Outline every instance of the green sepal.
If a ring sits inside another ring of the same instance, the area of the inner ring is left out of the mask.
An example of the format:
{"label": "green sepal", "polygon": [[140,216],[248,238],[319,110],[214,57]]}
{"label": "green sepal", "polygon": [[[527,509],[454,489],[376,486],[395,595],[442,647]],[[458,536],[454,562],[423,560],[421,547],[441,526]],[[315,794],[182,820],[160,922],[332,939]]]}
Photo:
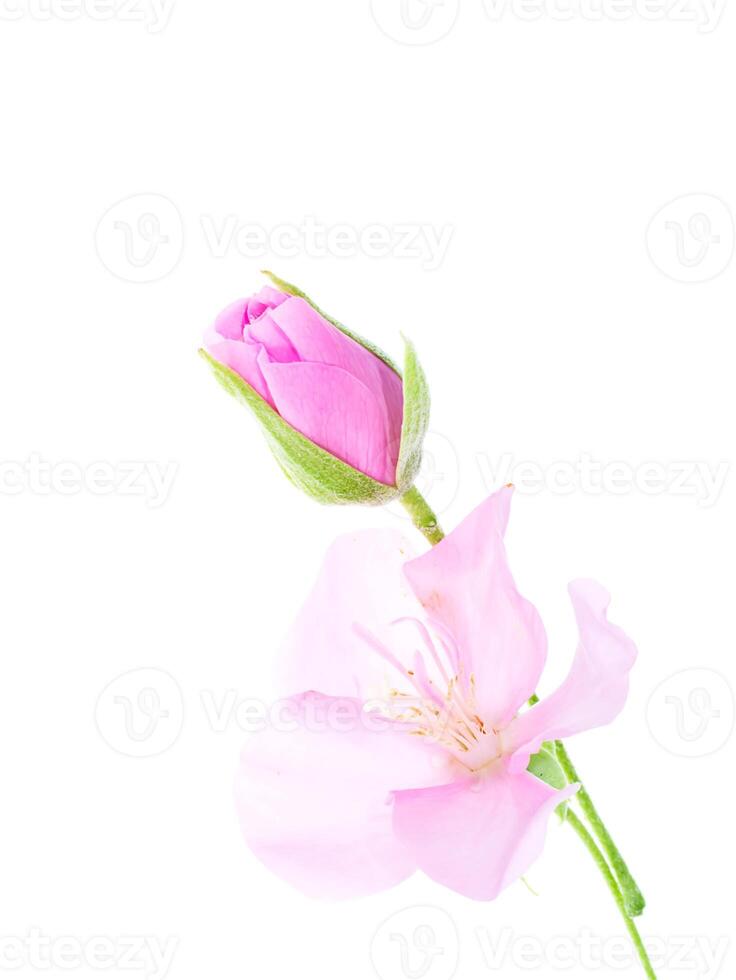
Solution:
{"label": "green sepal", "polygon": [[210,367],[216,379],[227,392],[251,409],[262,427],[270,448],[283,471],[297,487],[319,502],[327,504],[357,504],[382,505],[397,497],[401,492],[396,486],[388,486],[373,479],[313,443],[288,423],[239,375],[213,358],[203,349],[199,352]]}
{"label": "green sepal", "polygon": [[292,296],[296,296],[304,300],[315,309],[317,313],[343,333],[380,359],[397,374],[401,376],[400,370],[388,355],[375,345],[350,329],[320,308],[311,298],[298,287],[281,278],[268,270],[262,270],[263,274],[269,277],[277,289]]}
{"label": "green sepal", "polygon": [[[556,756],[553,742],[544,742],[539,752],[531,756],[528,768],[529,772],[556,790],[564,789],[568,784],[568,780]],[[561,820],[565,820],[567,812],[567,802],[563,802],[555,809]]]}
{"label": "green sepal", "polygon": [[550,743],[545,743],[537,754],[532,755],[528,767],[528,771],[558,791],[568,785],[568,781]]}
{"label": "green sepal", "polygon": [[430,394],[426,378],[412,343],[404,336],[405,354],[403,381],[403,416],[400,449],[397,466],[396,484],[403,491],[408,490],[413,483],[421,464],[423,445],[429,423],[430,409]]}

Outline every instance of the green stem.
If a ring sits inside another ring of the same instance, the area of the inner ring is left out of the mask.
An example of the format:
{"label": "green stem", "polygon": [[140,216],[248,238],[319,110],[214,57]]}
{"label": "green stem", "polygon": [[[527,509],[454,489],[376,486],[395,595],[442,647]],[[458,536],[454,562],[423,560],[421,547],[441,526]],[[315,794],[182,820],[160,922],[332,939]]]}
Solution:
{"label": "green stem", "polygon": [[576,770],[562,742],[558,740],[555,744],[557,758],[569,782],[581,784],[581,788],[576,797],[578,802],[609,860],[620,886],[628,916],[635,917],[641,915],[645,907],[645,900],[625,861],[614,842]]}
{"label": "green stem", "polygon": [[415,526],[427,539],[433,545],[439,543],[444,537],[444,533],[439,525],[437,517],[432,510],[427,502],[414,485],[402,497],[398,498],[410,515]]}
{"label": "green stem", "polygon": [[637,926],[627,912],[626,904],[622,893],[604,855],[583,823],[569,806],[564,819],[575,831],[589,852],[607,883],[623,919],[647,977],[651,980],[657,980],[655,973]]}

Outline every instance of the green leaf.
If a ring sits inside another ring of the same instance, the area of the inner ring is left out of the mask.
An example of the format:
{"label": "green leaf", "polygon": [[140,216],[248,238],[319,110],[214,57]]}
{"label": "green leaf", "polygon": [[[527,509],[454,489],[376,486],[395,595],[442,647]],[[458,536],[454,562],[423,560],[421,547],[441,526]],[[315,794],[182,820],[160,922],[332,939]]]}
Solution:
{"label": "green leaf", "polygon": [[400,494],[397,487],[389,486],[372,479],[313,443],[284,420],[249,384],[233,371],[213,358],[205,350],[200,350],[201,355],[211,368],[216,379],[227,392],[251,409],[263,428],[268,444],[282,469],[295,485],[317,501],[329,504],[385,504]]}
{"label": "green leaf", "polygon": [[302,298],[310,305],[326,320],[347,336],[376,356],[401,377],[401,372],[388,355],[375,345],[351,330],[323,310],[305,293],[298,287],[281,278],[268,270],[262,270],[263,274],[269,277],[274,284],[279,290],[288,294]]}
{"label": "green leaf", "polygon": [[423,443],[428,427],[430,412],[430,394],[426,378],[412,343],[404,336],[405,356],[403,380],[403,415],[400,450],[397,467],[396,483],[400,489],[406,490],[412,485],[421,464]]}

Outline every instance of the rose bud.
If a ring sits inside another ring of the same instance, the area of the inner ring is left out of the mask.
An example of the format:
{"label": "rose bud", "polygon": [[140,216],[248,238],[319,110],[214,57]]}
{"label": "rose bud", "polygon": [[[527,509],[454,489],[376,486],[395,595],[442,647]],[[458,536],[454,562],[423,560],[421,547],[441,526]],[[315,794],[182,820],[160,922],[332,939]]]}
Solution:
{"label": "rose bud", "polygon": [[382,503],[408,492],[421,462],[421,449],[428,421],[429,397],[426,381],[411,344],[406,341],[404,377],[384,353],[321,311],[297,288],[271,275],[276,287],[266,286],[258,294],[228,305],[205,335],[203,355],[225,389],[253,410],[281,467],[297,486],[319,501],[329,503]]}

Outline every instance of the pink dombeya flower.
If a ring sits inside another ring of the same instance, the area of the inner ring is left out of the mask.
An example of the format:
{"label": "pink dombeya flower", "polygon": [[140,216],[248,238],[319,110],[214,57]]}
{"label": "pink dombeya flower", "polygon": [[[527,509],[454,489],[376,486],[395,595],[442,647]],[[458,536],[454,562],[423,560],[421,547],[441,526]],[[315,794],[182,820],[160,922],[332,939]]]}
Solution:
{"label": "pink dombeya flower", "polygon": [[375,354],[331,324],[305,300],[267,286],[254,296],[232,303],[219,315],[205,337],[205,348],[212,357],[239,375],[286,421],[315,444],[376,481],[390,486],[395,483],[403,414],[402,380],[398,374]]}
{"label": "pink dombeya flower", "polygon": [[244,748],[235,791],[245,841],[268,867],[308,894],[333,898],[365,894],[393,886],[419,868],[436,881],[471,898],[488,901],[525,872],[542,851],[548,818],[555,807],[577,791],[575,784],[557,791],[527,771],[530,758],[546,742],[611,722],[624,705],[636,650],[631,640],[605,617],[610,596],[596,582],[580,580],[569,585],[580,640],[569,676],[552,695],[523,711],[537,685],[546,659],[546,634],[536,609],[518,593],[507,564],[503,540],[512,493],[507,487],[491,497],[435,548],[411,560],[407,544],[396,533],[371,531],[340,538],[331,548],[318,581],[289,636],[281,663],[285,690],[309,692],[290,697],[263,732],[253,736]]}

